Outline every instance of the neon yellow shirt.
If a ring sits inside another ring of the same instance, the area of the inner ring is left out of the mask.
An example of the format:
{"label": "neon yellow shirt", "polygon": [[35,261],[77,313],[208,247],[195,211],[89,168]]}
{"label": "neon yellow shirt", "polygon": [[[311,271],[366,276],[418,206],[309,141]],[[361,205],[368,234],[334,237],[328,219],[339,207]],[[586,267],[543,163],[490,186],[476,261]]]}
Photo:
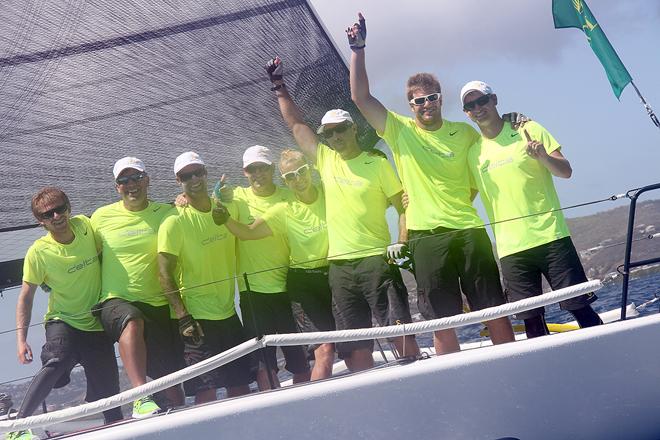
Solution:
{"label": "neon yellow shirt", "polygon": [[[163,252],[179,257],[175,276],[186,310],[196,319],[219,320],[229,318],[235,314],[234,299],[235,287],[235,237],[223,226],[219,226],[214,223],[211,212],[201,212],[191,206],[177,208],[178,215],[166,218],[161,225],[158,235],[158,253]],[[226,204],[231,213],[231,204]]]}
{"label": "neon yellow shirt", "polygon": [[[289,248],[285,234],[274,231],[274,235],[260,240],[238,240],[238,246],[239,288],[241,292],[247,290],[242,274],[247,272],[251,291],[263,293],[278,293],[286,291],[286,281],[289,259]],[[276,191],[270,196],[262,197],[255,195],[252,189],[239,187],[234,189],[234,201],[237,205],[238,215],[233,218],[241,223],[250,225],[257,218],[263,216],[267,210],[279,203],[286,202],[295,197],[288,188],[276,187]]]}
{"label": "neon yellow shirt", "polygon": [[44,283],[50,287],[48,307],[43,321],[60,320],[79,330],[86,331],[102,331],[101,325],[91,313],[91,308],[100,301],[101,272],[94,235],[89,219],[81,214],[70,219],[70,225],[75,236],[74,240],[68,244],[61,244],[54,240],[50,233],[36,240],[29,249],[24,260],[23,273],[23,281],[33,284],[40,285]]}
{"label": "neon yellow shirt", "polygon": [[349,160],[343,160],[340,155],[324,144],[319,144],[317,148],[317,168],[321,176],[326,193],[326,211],[329,241],[328,260],[353,259],[382,254],[392,240],[384,213],[389,205],[388,199],[402,191],[401,184],[388,160],[382,157],[363,152],[358,156]]}
{"label": "neon yellow shirt", "polygon": [[297,268],[305,268],[309,269],[327,266],[328,244],[328,236],[325,211],[325,197],[321,187],[316,187],[318,194],[317,200],[310,204],[306,204],[294,198],[286,203],[280,203],[267,211],[262,217],[274,234],[281,234],[286,235],[290,250],[290,267]]}
{"label": "neon yellow shirt", "polygon": [[162,292],[158,277],[157,247],[158,239],[158,230],[164,218],[177,212],[171,205],[150,201],[145,210],[134,212],[126,209],[121,201],[97,209],[91,219],[98,243],[102,244],[102,282],[101,297],[103,301],[110,298],[120,298],[130,301],[138,301],[157,306],[167,305],[168,301]]}
{"label": "neon yellow shirt", "polygon": [[[556,192],[551,173],[537,160],[529,156],[526,152],[527,142],[523,134],[512,129],[509,123],[505,123],[503,129],[495,139],[480,138],[470,150],[469,159],[470,169],[474,176],[490,221],[496,222],[560,208],[560,202]],[[570,235],[562,210],[493,225],[498,254],[500,258],[563,238]],[[541,141],[548,153],[560,149],[560,144],[540,125],[533,121],[525,124],[525,128],[533,139]]]}
{"label": "neon yellow shirt", "polygon": [[478,139],[479,135],[469,124],[444,120],[441,128],[435,131],[427,131],[418,127],[413,119],[388,111],[384,133],[378,133],[386,142],[392,151],[395,164],[409,198],[409,203],[406,213],[406,222],[409,230],[429,230],[440,226],[445,228],[460,229],[483,227],[483,223],[472,204],[470,175],[467,165],[468,148]]}

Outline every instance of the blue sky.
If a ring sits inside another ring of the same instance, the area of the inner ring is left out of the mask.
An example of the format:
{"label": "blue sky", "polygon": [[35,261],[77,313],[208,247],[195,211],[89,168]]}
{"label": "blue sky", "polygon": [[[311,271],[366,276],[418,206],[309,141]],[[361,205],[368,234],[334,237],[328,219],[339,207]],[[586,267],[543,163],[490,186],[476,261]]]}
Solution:
{"label": "blue sky", "polygon": [[[557,180],[557,188],[564,206],[600,199],[637,187],[660,181],[660,129],[653,126],[630,85],[625,89],[619,103],[613,94],[604,72],[581,32],[575,29],[554,30],[550,0],[525,0],[397,1],[313,0],[312,4],[341,51],[349,56],[343,29],[355,21],[358,9],[364,13],[368,23],[367,59],[372,91],[386,106],[403,114],[409,112],[404,93],[405,80],[415,72],[430,71],[438,76],[443,86],[444,103],[443,114],[446,119],[468,121],[460,108],[458,93],[465,82],[479,78],[492,85],[498,95],[501,111],[522,111],[543,125],[564,145],[563,153],[571,162],[574,172],[570,180]],[[591,0],[589,6],[647,100],[660,114],[660,52],[656,43],[660,40],[660,3],[656,0]],[[0,335],[0,350],[7,355],[0,373],[0,382],[35,373],[39,358],[29,368],[18,365],[15,356],[15,334]],[[16,291],[7,291],[0,301],[0,322],[4,323],[2,330],[13,327]],[[621,204],[606,203],[568,212],[567,216],[578,216],[608,209]],[[41,329],[33,329],[29,339],[37,357],[43,340]],[[44,313],[44,294],[34,307],[33,323]],[[657,192],[649,197],[660,198]]]}

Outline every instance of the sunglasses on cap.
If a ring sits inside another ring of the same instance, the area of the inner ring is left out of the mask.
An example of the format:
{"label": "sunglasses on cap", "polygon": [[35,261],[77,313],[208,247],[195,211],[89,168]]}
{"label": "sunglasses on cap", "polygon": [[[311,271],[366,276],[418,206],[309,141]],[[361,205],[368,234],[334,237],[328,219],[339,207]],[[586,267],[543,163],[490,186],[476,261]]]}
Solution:
{"label": "sunglasses on cap", "polygon": [[59,215],[63,215],[64,213],[68,211],[69,207],[66,203],[63,204],[58,206],[40,214],[39,213],[39,218],[43,220],[49,220],[53,218],[56,213]]}
{"label": "sunglasses on cap", "polygon": [[207,175],[207,171],[205,167],[202,167],[186,173],[178,173],[177,175],[179,179],[181,182],[185,182],[190,181],[193,177],[194,176],[199,178],[203,177]]}
{"label": "sunglasses on cap", "polygon": [[309,172],[309,164],[305,164],[295,170],[285,173],[282,174],[282,178],[286,181],[293,181],[298,178],[306,176]]}
{"label": "sunglasses on cap", "polygon": [[125,185],[132,181],[133,182],[138,182],[145,178],[146,177],[146,173],[141,172],[130,175],[117,177],[115,181],[117,185]]}
{"label": "sunglasses on cap", "polygon": [[352,124],[348,122],[343,122],[331,128],[324,128],[322,135],[325,138],[331,138],[335,133],[339,134],[343,133],[347,130],[352,126]]}
{"label": "sunglasses on cap", "polygon": [[409,103],[413,105],[423,105],[426,101],[433,102],[437,101],[441,95],[441,93],[440,92],[436,92],[428,95],[416,97],[411,99]]}
{"label": "sunglasses on cap", "polygon": [[481,107],[487,104],[490,100],[491,95],[487,94],[480,97],[472,101],[465,103],[464,103],[463,107],[464,111],[473,111],[477,104]]}

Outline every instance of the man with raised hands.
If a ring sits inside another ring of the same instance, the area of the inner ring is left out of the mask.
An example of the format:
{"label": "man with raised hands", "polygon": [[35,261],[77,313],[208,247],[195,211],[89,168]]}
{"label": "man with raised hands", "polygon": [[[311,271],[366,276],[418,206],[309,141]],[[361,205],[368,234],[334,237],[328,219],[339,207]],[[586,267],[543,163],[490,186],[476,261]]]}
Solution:
{"label": "man with raised hands", "polygon": [[[571,240],[552,177],[570,178],[572,171],[569,161],[563,156],[560,145],[546,129],[536,122],[527,122],[523,130],[514,130],[509,122],[504,121],[497,110],[498,98],[491,87],[482,81],[471,81],[461,89],[461,100],[465,114],[478,125],[482,135],[470,149],[468,162],[493,228],[509,302],[542,294],[542,276],[546,278],[552,289],[559,289],[587,281],[579,256]],[[603,323],[590,305],[597,297],[591,293],[560,302],[560,307],[573,315],[582,328]],[[528,338],[549,334],[544,317],[544,307],[516,314],[518,318],[524,320]]]}
{"label": "man with raised hands", "polygon": [[[342,109],[329,110],[324,116],[316,133],[305,123],[300,110],[290,96],[283,79],[283,68],[280,58],[269,60],[266,69],[272,82],[283,118],[291,130],[298,145],[310,161],[316,165],[322,179],[326,195],[326,216],[329,240],[329,281],[332,293],[336,325],[339,330],[372,327],[372,317],[381,325],[412,322],[404,304],[390,304],[387,294],[393,278],[385,254],[387,248],[393,256],[398,256],[401,247],[397,244],[389,246],[391,239],[385,216],[386,210],[391,203],[399,214],[399,241],[406,241],[405,219],[401,202],[402,187],[387,159],[377,154],[361,150],[357,140],[357,128],[350,114]],[[339,351],[351,353],[344,361],[351,371],[365,370],[373,365],[373,339],[336,344]],[[408,336],[404,345],[399,338],[399,346],[407,349],[403,356],[417,355],[418,349],[414,336]]]}
{"label": "man with raised hands", "polygon": [[[78,362],[83,366],[87,382],[86,401],[90,402],[119,393],[118,370],[112,342],[105,334],[98,320],[91,313],[92,306],[98,302],[101,285],[101,270],[94,236],[89,219],[83,215],[71,216],[71,205],[65,193],[58,188],[45,187],[33,196],[31,204],[32,213],[48,233],[34,242],[29,249],[24,260],[23,279],[16,310],[18,361],[24,365],[33,361],[33,355],[27,337],[31,319],[33,300],[38,287],[46,284],[49,289],[48,309],[44,317],[46,340],[41,352],[42,367],[32,380],[18,411],[17,418],[28,417],[38,408],[53,388],[59,388],[69,384],[71,371]],[[25,440],[38,438],[28,430],[7,433],[6,439]],[[121,408],[114,408],[104,411],[105,422],[109,423],[122,419]]]}
{"label": "man with raised hands", "polygon": [[[186,197],[187,205],[177,208],[178,215],[167,217],[158,231],[158,260],[161,284],[179,324],[179,331],[184,344],[184,357],[187,365],[192,365],[243,343],[247,338],[235,308],[234,292],[236,269],[235,239],[224,226],[215,224],[216,208],[207,191],[207,172],[205,164],[196,152],[184,152],[175,159],[174,174]],[[251,356],[244,356],[185,382],[184,387],[187,395],[194,395],[196,404],[216,400],[216,388],[225,387],[229,398],[250,393],[249,383],[254,379]]]}
{"label": "man with raised hands", "polygon": [[[114,185],[121,200],[97,209],[91,217],[92,225],[102,257],[102,282],[100,303],[96,310],[104,329],[111,339],[118,342],[120,356],[131,385],[135,387],[145,384],[148,376],[155,380],[184,367],[179,338],[171,319],[168,301],[161,288],[158,277],[157,252],[158,231],[163,219],[177,213],[171,205],[152,201],[148,197],[149,179],[144,162],[136,157],[125,157],[118,160],[113,167]],[[158,412],[160,408],[149,395],[135,401],[133,407],[133,418],[142,418]],[[180,406],[185,404],[182,389],[178,385],[163,391],[167,406]]]}
{"label": "man with raised hands", "polygon": [[[473,197],[467,163],[468,149],[480,136],[469,124],[444,120],[441,114],[442,96],[440,84],[435,76],[429,73],[417,73],[408,79],[406,90],[413,118],[397,114],[387,109],[370,92],[365,62],[366,26],[364,17],[359,13],[359,22],[346,30],[351,49],[350,80],[352,98],[365,118],[390,147],[399,174],[409,198],[409,204],[406,210],[409,245],[414,261],[417,285],[419,310],[426,319],[442,318],[462,313],[462,291],[473,311],[505,303],[498,270],[492,251],[492,246],[483,223],[472,204]],[[494,344],[515,340],[510,322],[507,317],[486,321]],[[460,350],[458,339],[453,328],[434,332],[434,344],[437,355]]]}

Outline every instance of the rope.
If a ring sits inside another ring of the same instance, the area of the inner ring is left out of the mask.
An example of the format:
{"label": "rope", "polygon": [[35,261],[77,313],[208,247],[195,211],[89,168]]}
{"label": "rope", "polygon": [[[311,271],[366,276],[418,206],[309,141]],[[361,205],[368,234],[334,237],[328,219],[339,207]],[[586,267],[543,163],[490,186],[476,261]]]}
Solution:
{"label": "rope", "polygon": [[14,431],[41,427],[99,413],[165,389],[207,372],[267,346],[283,346],[352,341],[375,338],[403,336],[407,334],[413,334],[457,327],[490,320],[547,305],[600,289],[602,285],[598,279],[534,297],[499,306],[445,318],[410,324],[406,326],[397,325],[377,328],[294,334],[267,335],[260,339],[253,339],[207,359],[176,372],[113,396],[79,406],[25,418],[0,422],[0,432]]}

